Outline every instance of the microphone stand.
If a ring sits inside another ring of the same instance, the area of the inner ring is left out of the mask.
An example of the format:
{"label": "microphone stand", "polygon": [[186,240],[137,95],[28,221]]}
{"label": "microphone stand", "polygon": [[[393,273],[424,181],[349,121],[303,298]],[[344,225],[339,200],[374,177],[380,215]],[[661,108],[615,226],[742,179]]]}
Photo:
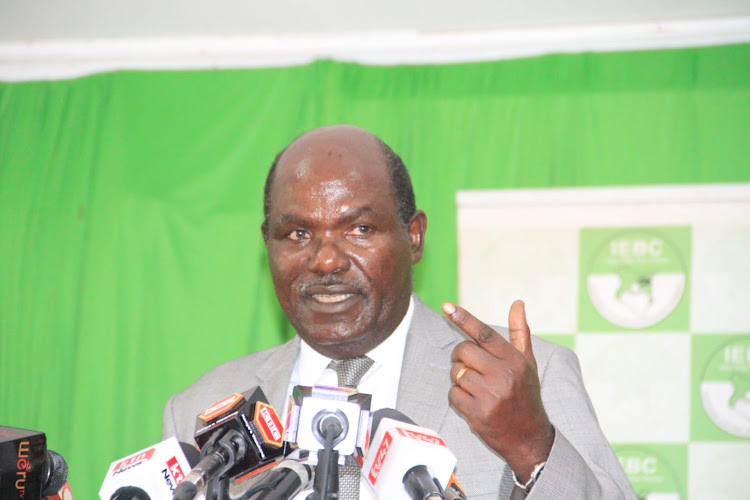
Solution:
{"label": "microphone stand", "polygon": [[308,497],[309,500],[337,500],[339,491],[339,471],[338,466],[339,452],[333,449],[335,440],[344,434],[345,438],[345,430],[340,419],[341,416],[331,413],[322,415],[318,422],[318,428],[323,439],[324,448],[318,451],[318,459],[313,486],[314,491]]}
{"label": "microphone stand", "polygon": [[437,480],[432,477],[426,466],[419,465],[412,468],[406,472],[403,478],[404,488],[412,499],[417,500],[445,500],[445,494],[443,489]]}
{"label": "microphone stand", "polygon": [[236,463],[240,459],[246,455],[247,447],[243,437],[238,431],[231,429],[220,438],[210,449],[215,450],[214,446],[221,448],[227,452],[228,458],[226,463],[206,485],[206,500],[227,500],[228,496],[229,478],[224,476]]}

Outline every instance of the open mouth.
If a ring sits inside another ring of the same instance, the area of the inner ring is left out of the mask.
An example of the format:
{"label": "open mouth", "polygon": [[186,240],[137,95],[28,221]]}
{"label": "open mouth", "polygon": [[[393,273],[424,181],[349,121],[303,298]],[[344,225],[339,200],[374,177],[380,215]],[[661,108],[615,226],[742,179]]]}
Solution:
{"label": "open mouth", "polygon": [[311,296],[311,297],[318,302],[325,304],[334,304],[342,302],[350,298],[355,294],[315,294]]}
{"label": "open mouth", "polygon": [[357,289],[350,285],[346,284],[331,284],[327,285],[312,285],[306,288],[303,293],[306,298],[307,304],[311,311],[327,315],[334,314],[341,314],[345,313],[356,304],[360,294]]}

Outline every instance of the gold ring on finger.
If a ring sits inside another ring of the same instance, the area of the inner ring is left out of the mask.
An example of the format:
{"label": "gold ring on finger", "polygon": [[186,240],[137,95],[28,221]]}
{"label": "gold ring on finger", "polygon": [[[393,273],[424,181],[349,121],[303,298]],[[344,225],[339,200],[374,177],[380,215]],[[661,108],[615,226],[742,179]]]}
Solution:
{"label": "gold ring on finger", "polygon": [[467,367],[464,367],[460,369],[456,377],[456,385],[460,385],[461,379],[465,373],[468,369]]}

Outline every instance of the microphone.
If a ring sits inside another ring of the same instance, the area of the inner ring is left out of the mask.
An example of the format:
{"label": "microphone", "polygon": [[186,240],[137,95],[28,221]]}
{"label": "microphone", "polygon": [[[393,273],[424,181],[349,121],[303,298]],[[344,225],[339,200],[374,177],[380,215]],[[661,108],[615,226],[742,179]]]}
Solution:
{"label": "microphone", "polygon": [[134,486],[122,486],[112,495],[111,500],[152,500],[148,493],[142,489],[138,487]]}
{"label": "microphone", "polygon": [[[59,493],[67,483],[68,467],[66,462],[60,454],[51,450],[47,450],[45,456],[45,467],[43,473],[43,479],[42,496],[47,496]],[[72,499],[72,495],[69,497]]]}
{"label": "microphone", "polygon": [[452,487],[447,487],[445,490],[445,500],[467,500],[465,496],[461,492],[461,491]]}
{"label": "microphone", "polygon": [[372,487],[378,498],[388,498],[394,500],[421,500],[446,499],[445,489],[448,485],[457,460],[440,436],[433,431],[416,425],[402,413],[392,409],[381,409],[373,414],[373,436],[369,451],[363,465],[362,472],[367,482]]}
{"label": "microphone", "polygon": [[172,437],[155,445],[113,462],[109,468],[99,492],[100,500],[172,500],[175,489],[186,478],[186,473],[198,460],[198,452],[193,446],[186,443],[178,443],[176,438]]}
{"label": "microphone", "polygon": [[338,387],[316,386],[311,387],[298,385],[294,387],[290,398],[285,440],[308,453],[308,463],[316,465],[314,492],[309,498],[313,500],[337,498],[339,488],[339,465],[346,464],[346,455],[360,460],[369,442],[369,428],[371,395],[358,393],[356,389]]}
{"label": "microphone", "polygon": [[[206,487],[213,480],[221,481],[246,471],[256,469],[274,461],[283,454],[283,427],[273,407],[269,405],[260,387],[242,394],[234,393],[209,406],[196,420],[195,440],[201,448],[201,460],[177,488],[174,496],[175,500],[192,500],[202,488]],[[207,492],[207,497],[219,496],[218,491]],[[217,483],[215,488],[222,489]]]}
{"label": "microphone", "polygon": [[[338,452],[341,457],[339,463],[343,465],[344,456],[351,455],[362,457],[369,441],[369,427],[371,395],[359,393],[355,389],[323,386],[295,386],[290,399],[290,408],[288,413],[285,440],[308,452],[324,450],[327,434],[336,434],[330,436],[333,446],[333,450]],[[310,452],[309,457],[310,463],[316,464],[316,454]]]}
{"label": "microphone", "polygon": [[445,489],[445,496],[446,500],[467,500],[466,494],[463,488],[457,479],[454,472],[451,476],[448,485]]}
{"label": "microphone", "polygon": [[296,449],[293,454],[281,460],[274,466],[266,470],[251,481],[246,481],[231,485],[228,496],[230,500],[287,500],[294,497],[298,493],[308,487],[312,480],[313,471],[311,466],[300,461],[300,451]]}
{"label": "microphone", "polygon": [[73,496],[69,484],[66,480],[62,485],[59,490],[47,495],[44,500],[73,500]]}
{"label": "microphone", "polygon": [[47,441],[45,433],[37,431],[4,426],[0,426],[0,498],[5,499],[32,499],[54,494],[63,488],[66,483],[68,468],[66,463],[60,454],[47,449]]}

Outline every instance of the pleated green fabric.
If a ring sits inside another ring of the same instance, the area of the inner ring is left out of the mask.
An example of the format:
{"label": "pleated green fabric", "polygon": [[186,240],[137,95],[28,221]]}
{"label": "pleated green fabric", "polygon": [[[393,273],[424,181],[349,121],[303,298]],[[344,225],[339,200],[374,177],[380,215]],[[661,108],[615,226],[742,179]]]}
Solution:
{"label": "pleated green fabric", "polygon": [[432,307],[456,298],[456,190],[750,181],[750,44],[693,49],[564,55],[472,64],[376,67],[321,61],[306,66],[248,70],[115,72],[71,80],[0,84],[0,424],[46,431],[50,446],[69,460],[71,485],[77,498],[95,498],[110,462],[160,440],[161,410],[167,398],[222,361],[283,342],[294,334],[275,301],[260,233],[263,182],[274,155],[299,133],[319,125],[350,122],[375,132],[401,154],[411,173],[419,205],[429,216],[426,253],[416,272],[416,290]]}

